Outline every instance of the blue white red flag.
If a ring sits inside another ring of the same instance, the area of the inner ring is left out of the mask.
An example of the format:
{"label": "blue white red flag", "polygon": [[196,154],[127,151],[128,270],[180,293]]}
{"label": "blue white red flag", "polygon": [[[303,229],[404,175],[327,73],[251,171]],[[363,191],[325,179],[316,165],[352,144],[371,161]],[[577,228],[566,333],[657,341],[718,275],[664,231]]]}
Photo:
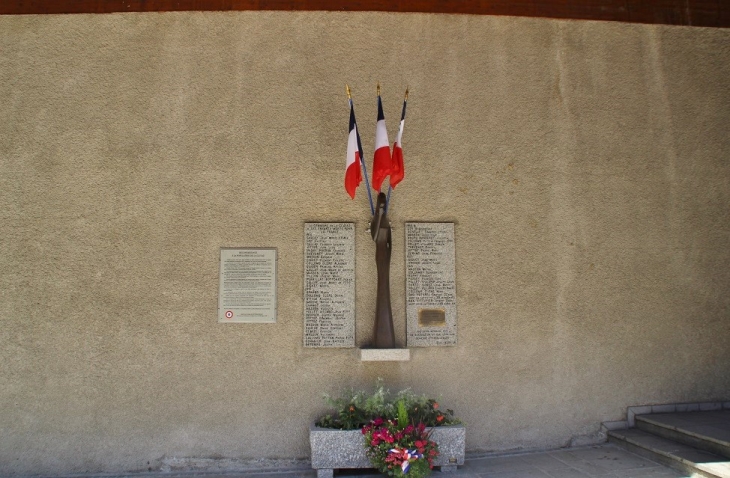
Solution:
{"label": "blue white red flag", "polygon": [[378,115],[376,129],[375,144],[375,148],[372,177],[372,186],[375,191],[380,191],[382,182],[391,172],[391,157],[390,146],[387,133],[380,94],[378,92]]}
{"label": "blue white red flag", "polygon": [[352,102],[350,104],[351,107],[349,125],[349,134],[347,148],[345,183],[345,189],[352,199],[354,199],[356,190],[362,180],[361,164],[362,150],[360,145],[359,136],[355,119],[354,108]]}
{"label": "blue white red flag", "polygon": [[408,95],[408,88],[406,91],[402,109],[402,114],[399,129],[393,149],[392,158],[392,163],[390,177],[390,185],[393,189],[404,177],[404,166],[402,146],[402,137],[404,126],[404,121],[406,113],[406,107]]}

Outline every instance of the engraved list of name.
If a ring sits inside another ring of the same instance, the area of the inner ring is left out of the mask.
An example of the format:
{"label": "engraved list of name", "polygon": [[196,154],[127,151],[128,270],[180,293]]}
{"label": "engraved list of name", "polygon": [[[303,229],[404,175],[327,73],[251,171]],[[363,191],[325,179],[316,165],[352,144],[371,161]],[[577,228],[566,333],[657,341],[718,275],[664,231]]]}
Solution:
{"label": "engraved list of name", "polygon": [[406,246],[407,338],[408,346],[438,346],[455,345],[457,339],[456,314],[455,266],[454,227],[453,223],[406,223]]}
{"label": "engraved list of name", "polygon": [[354,347],[355,319],[355,294],[354,223],[305,223],[304,303],[304,347]]}

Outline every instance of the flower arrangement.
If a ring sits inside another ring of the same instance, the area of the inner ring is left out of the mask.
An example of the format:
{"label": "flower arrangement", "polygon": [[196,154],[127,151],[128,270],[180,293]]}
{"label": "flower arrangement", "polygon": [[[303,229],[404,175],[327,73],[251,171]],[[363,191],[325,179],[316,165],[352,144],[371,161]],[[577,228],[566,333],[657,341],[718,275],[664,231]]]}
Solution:
{"label": "flower arrangement", "polygon": [[409,421],[417,424],[422,422],[428,427],[462,424],[460,420],[454,418],[454,412],[450,409],[442,410],[437,401],[424,395],[417,395],[409,389],[400,390],[394,397],[384,386],[382,380],[378,378],[373,393],[350,390],[346,392],[339,398],[334,399],[325,394],[326,402],[335,409],[334,413],[327,414],[318,419],[315,424],[319,427],[346,430],[354,430],[370,424],[376,419],[390,420],[398,418],[398,404],[405,406]]}
{"label": "flower arrangement", "polygon": [[460,420],[454,418],[452,409],[441,410],[438,402],[423,395],[415,395],[410,389],[402,390],[392,397],[379,378],[374,392],[370,394],[352,391],[337,399],[325,397],[329,404],[336,408],[335,413],[322,416],[316,423],[317,427],[345,430],[361,429],[363,435],[366,454],[372,466],[385,475],[393,477],[423,478],[429,474],[439,453],[438,444],[430,438],[429,428],[447,425],[461,424]]}
{"label": "flower arrangement", "polygon": [[366,453],[374,468],[386,475],[397,478],[407,475],[412,478],[421,478],[429,475],[433,466],[433,461],[438,455],[438,445],[430,439],[425,426],[422,422],[414,426],[406,421],[406,425],[399,424],[400,420],[385,420],[378,418],[369,425],[363,427],[362,432],[365,436]]}

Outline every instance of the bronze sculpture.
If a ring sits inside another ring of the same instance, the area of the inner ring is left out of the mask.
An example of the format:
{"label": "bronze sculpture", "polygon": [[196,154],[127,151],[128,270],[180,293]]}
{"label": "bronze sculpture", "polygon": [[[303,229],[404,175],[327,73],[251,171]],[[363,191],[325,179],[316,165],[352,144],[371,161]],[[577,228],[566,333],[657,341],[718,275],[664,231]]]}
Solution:
{"label": "bronze sculpture", "polygon": [[391,228],[387,217],[386,204],[386,195],[382,192],[378,194],[376,210],[370,225],[371,235],[376,245],[376,261],[378,278],[377,285],[377,297],[373,339],[372,348],[384,349],[395,348],[394,330],[390,297],[389,276],[391,253]]}

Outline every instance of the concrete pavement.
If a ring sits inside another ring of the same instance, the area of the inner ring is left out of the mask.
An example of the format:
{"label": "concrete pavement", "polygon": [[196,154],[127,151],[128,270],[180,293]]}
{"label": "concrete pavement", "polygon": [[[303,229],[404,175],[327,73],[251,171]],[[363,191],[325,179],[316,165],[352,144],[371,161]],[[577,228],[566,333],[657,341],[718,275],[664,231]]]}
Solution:
{"label": "concrete pavement", "polygon": [[[530,453],[467,458],[465,464],[459,467],[457,472],[447,474],[434,471],[431,478],[681,478],[687,475],[637,455],[611,444],[603,444],[594,446]],[[97,475],[106,478],[265,478],[315,478],[317,473],[313,470],[303,468],[288,469],[251,470],[243,472],[203,472],[199,471],[181,472]],[[335,477],[350,478],[374,478],[382,476],[370,470],[343,470],[335,473]]]}

